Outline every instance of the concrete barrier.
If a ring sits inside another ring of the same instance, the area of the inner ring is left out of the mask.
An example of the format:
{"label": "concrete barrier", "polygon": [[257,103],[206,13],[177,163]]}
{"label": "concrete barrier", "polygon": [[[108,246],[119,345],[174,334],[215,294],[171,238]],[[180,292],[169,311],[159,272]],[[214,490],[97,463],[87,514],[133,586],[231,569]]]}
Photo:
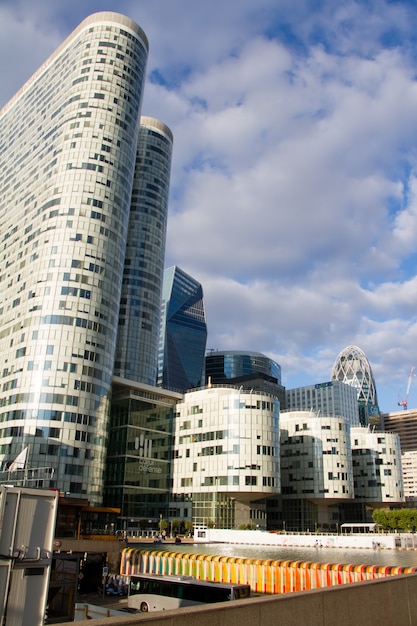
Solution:
{"label": "concrete barrier", "polygon": [[[233,602],[214,604],[136,616],[132,616],[98,619],[94,620],[95,626],[132,626],[136,624],[158,626],[202,626],[280,626],[345,626],[368,624],[378,624],[378,626],[415,626],[417,622],[417,574],[409,574],[372,581],[322,589],[275,596],[266,596]],[[92,622],[85,620],[78,622],[78,626],[86,626]]]}

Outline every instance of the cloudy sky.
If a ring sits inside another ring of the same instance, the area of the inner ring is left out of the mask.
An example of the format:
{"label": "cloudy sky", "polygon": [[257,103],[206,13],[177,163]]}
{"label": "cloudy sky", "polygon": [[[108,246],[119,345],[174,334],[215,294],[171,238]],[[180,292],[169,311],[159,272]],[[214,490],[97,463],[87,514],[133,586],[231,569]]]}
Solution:
{"label": "cloudy sky", "polygon": [[[203,283],[209,329],[208,348],[261,351],[282,365],[283,384],[290,387],[329,380],[333,363],[342,348],[353,343],[364,350],[374,370],[381,411],[397,410],[398,397],[404,397],[411,367],[417,363],[417,3],[413,0],[113,0],[0,0],[0,107],[4,104],[87,14],[100,10],[115,10],[130,16],[145,30],[150,42],[147,84],[142,112],[167,122],[175,136],[166,265],[176,264]],[[417,379],[412,380],[409,407],[417,407]]]}

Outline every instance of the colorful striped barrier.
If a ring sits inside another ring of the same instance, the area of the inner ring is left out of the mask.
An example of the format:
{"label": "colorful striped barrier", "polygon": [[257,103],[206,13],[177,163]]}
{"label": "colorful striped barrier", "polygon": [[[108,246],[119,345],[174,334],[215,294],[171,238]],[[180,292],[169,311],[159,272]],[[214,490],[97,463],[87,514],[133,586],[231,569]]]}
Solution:
{"label": "colorful striped barrier", "polygon": [[392,576],[417,572],[417,567],[378,566],[272,560],[252,559],[244,558],[180,553],[132,548],[122,549],[120,574],[126,576],[143,573],[179,575],[190,575],[201,580],[250,584],[253,592],[272,594],[279,594],[340,585]]}

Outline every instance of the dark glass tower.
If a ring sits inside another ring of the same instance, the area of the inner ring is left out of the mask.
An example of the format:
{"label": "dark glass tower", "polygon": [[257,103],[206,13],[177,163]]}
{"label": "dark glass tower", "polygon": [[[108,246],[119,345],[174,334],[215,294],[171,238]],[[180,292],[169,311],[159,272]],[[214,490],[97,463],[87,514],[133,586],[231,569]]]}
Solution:
{"label": "dark glass tower", "polygon": [[158,367],[158,385],[170,389],[182,391],[201,386],[203,382],[204,360],[207,336],[207,330],[202,285],[175,265],[165,270],[164,275],[161,314],[161,325]]}
{"label": "dark glass tower", "polygon": [[278,363],[261,353],[255,352],[229,351],[216,351],[207,355],[206,360],[206,377],[207,381],[211,376],[211,382],[221,384],[240,377],[257,374],[261,374],[275,379],[276,383],[281,384],[281,369]]}
{"label": "dark glass tower", "polygon": [[270,393],[278,397],[281,409],[285,408],[285,389],[281,384],[281,368],[279,364],[263,354],[256,352],[230,351],[213,351],[205,357],[205,378],[207,387],[214,384],[238,386],[243,389]]}

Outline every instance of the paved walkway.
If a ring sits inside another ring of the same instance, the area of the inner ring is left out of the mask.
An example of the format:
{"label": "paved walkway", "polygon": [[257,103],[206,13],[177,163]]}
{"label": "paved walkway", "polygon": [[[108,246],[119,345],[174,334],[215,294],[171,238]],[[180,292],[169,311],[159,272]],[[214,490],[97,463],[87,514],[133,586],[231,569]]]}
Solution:
{"label": "paved walkway", "polygon": [[127,596],[104,595],[99,591],[91,593],[85,594],[79,594],[76,599],[76,604],[90,604],[100,606],[105,606],[110,609],[120,610],[127,607]]}

